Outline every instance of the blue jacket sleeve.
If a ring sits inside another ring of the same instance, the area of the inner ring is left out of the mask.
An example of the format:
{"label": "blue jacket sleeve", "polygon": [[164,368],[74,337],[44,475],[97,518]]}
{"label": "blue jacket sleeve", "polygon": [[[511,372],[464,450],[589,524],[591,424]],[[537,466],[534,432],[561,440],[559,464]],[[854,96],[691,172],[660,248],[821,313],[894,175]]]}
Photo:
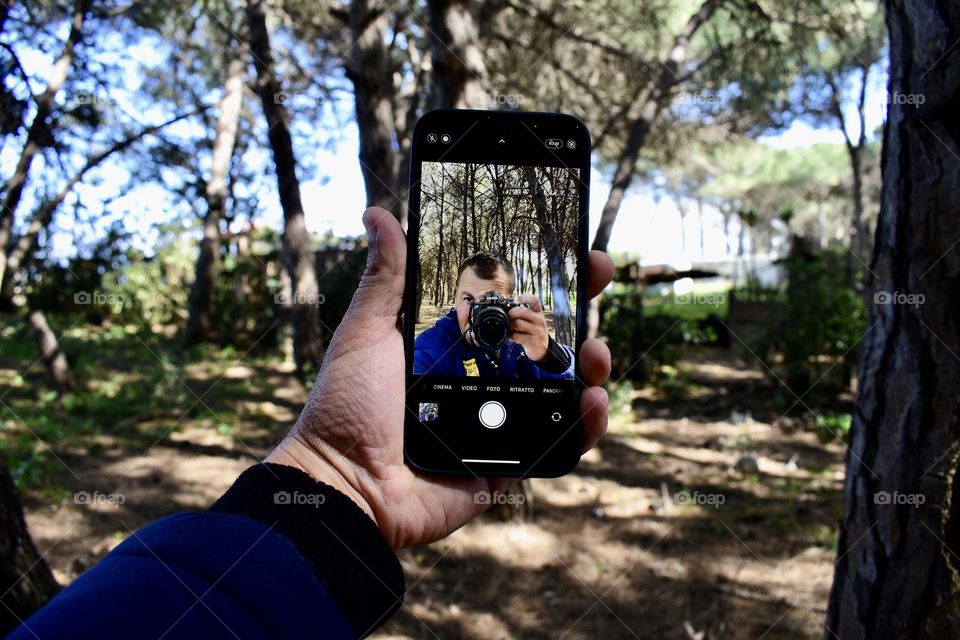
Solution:
{"label": "blue jacket sleeve", "polygon": [[403,579],[399,563],[370,519],[346,497],[292,468],[276,465],[258,465],[245,472],[210,512],[176,514],[139,530],[27,620],[10,637],[16,640],[71,638],[288,638],[321,637],[339,640],[364,636],[382,623],[402,603]]}

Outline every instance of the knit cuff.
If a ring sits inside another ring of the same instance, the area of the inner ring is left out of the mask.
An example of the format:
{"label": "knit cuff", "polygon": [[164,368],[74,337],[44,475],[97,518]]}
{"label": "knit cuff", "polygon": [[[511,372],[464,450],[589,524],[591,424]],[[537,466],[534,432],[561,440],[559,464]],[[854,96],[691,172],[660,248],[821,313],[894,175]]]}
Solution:
{"label": "knit cuff", "polygon": [[208,511],[243,515],[269,526],[289,538],[302,556],[313,564],[315,574],[359,637],[367,636],[401,606],[405,587],[403,572],[398,559],[370,517],[348,497],[329,486],[315,481],[307,474],[295,468],[266,462],[247,469]]}

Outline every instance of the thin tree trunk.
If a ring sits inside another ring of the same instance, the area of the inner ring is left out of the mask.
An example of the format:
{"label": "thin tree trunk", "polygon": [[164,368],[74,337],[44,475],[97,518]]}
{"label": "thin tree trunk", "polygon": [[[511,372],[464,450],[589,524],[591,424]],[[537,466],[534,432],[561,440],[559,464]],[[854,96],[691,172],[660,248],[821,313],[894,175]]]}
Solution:
{"label": "thin tree trunk", "polygon": [[37,109],[27,133],[27,137],[18,162],[13,174],[6,183],[3,200],[0,206],[0,282],[4,277],[8,260],[7,249],[11,238],[15,214],[21,199],[34,159],[45,142],[51,135],[52,122],[50,118],[55,105],[55,99],[65,81],[75,56],[75,50],[82,37],[82,31],[87,13],[92,5],[92,0],[76,0],[71,21],[71,29],[60,55],[54,64],[45,89],[36,99]]}
{"label": "thin tree trunk", "polygon": [[[650,131],[671,99],[680,75],[680,70],[687,58],[690,41],[696,33],[725,0],[705,0],[697,12],[690,18],[681,32],[675,39],[669,56],[663,63],[658,79],[645,93],[644,103],[637,118],[632,122],[624,145],[617,160],[611,187],[601,213],[601,219],[592,246],[594,250],[607,251],[613,228],[625,194],[633,178],[635,166]],[[599,298],[589,301],[587,333],[591,338],[599,335]]]}
{"label": "thin tree trunk", "polygon": [[664,61],[656,82],[645,93],[646,98],[638,116],[631,124],[626,141],[617,162],[611,188],[601,214],[601,220],[592,246],[594,250],[606,251],[617,215],[626,191],[632,180],[636,163],[650,131],[671,99],[681,73],[681,68],[687,59],[690,42],[695,34],[725,0],[706,0],[690,19],[675,40],[668,58]]}
{"label": "thin tree trunk", "polygon": [[61,589],[46,563],[37,550],[28,531],[18,491],[5,463],[0,462],[0,594],[0,635],[6,636],[19,624],[53,597]]}
{"label": "thin tree trunk", "polygon": [[575,339],[568,296],[569,280],[554,227],[549,218],[549,212],[546,198],[533,167],[525,167],[526,178],[533,200],[534,208],[547,255],[550,275],[550,283],[556,338],[557,342],[566,345],[575,345]]}
{"label": "thin tree trunk", "polygon": [[389,14],[381,0],[353,0],[350,5],[349,21],[352,38],[347,75],[354,85],[356,119],[359,133],[359,157],[367,198],[367,206],[380,206],[397,214],[400,197],[395,191],[398,181],[399,156],[392,143],[396,120],[393,100],[395,92],[394,79],[394,67],[385,45]]}
{"label": "thin tree trunk", "polygon": [[[960,290],[960,257],[954,244],[960,223],[960,162],[960,137],[955,118],[960,109],[960,49],[952,46],[960,32],[960,4],[934,0],[886,0],[886,17],[890,38],[889,95],[924,95],[922,106],[890,103],[884,133],[881,207],[871,268],[870,326],[862,344],[857,397],[846,464],[845,503],[824,638],[893,640],[960,637],[960,486],[958,475],[960,368]],[[917,296],[912,305],[894,294]]]}
{"label": "thin tree trunk", "polygon": [[438,306],[445,300],[442,289],[444,285],[442,270],[443,266],[443,255],[445,250],[444,243],[444,231],[443,212],[445,204],[445,196],[444,181],[445,172],[441,171],[441,181],[439,193],[438,220],[439,237],[437,251],[437,264],[435,278],[435,287],[434,304]]}
{"label": "thin tree trunk", "polygon": [[60,392],[70,391],[76,388],[76,382],[69,366],[66,356],[60,346],[56,336],[50,327],[43,312],[39,310],[33,310],[28,313],[28,321],[31,328],[40,353],[40,359],[45,367],[48,385],[53,389]]}
{"label": "thin tree trunk", "polygon": [[284,263],[291,279],[292,291],[293,340],[294,354],[299,373],[307,364],[316,370],[322,360],[323,352],[318,309],[319,291],[314,256],[305,222],[287,111],[283,103],[281,88],[276,75],[265,13],[267,4],[262,0],[247,0],[247,13],[251,51],[258,77],[256,85],[268,127],[268,134],[277,175],[279,196],[284,215],[283,248]]}
{"label": "thin tree trunk", "polygon": [[212,151],[211,172],[205,191],[207,207],[203,222],[203,232],[190,296],[186,340],[190,344],[209,340],[211,332],[211,299],[220,267],[220,248],[221,244],[220,223],[227,213],[228,181],[236,144],[238,125],[243,102],[244,80],[248,51],[245,42],[232,49],[218,117]]}

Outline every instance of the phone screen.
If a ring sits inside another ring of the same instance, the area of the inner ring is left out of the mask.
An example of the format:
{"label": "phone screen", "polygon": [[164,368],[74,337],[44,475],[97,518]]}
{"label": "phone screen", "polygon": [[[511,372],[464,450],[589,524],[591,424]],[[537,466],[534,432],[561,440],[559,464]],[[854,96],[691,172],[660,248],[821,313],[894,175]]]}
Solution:
{"label": "phone screen", "polygon": [[407,413],[404,444],[409,463],[431,472],[521,476],[556,475],[570,470],[578,461],[582,439],[578,409],[579,385],[577,351],[582,333],[587,181],[589,173],[589,137],[581,121],[563,115],[459,111],[427,113],[415,131],[408,233],[409,242],[404,330],[407,350]]}

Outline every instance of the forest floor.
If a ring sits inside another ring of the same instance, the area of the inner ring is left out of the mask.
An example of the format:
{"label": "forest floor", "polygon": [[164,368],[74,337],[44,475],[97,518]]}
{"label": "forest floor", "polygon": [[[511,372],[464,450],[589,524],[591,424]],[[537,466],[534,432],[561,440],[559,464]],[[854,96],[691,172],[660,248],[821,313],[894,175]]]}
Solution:
{"label": "forest floor", "polygon": [[[439,543],[400,552],[409,588],[403,608],[374,637],[379,639],[464,638],[490,639],[589,638],[819,638],[832,575],[837,523],[841,514],[842,446],[835,441],[824,445],[800,418],[782,418],[765,408],[772,389],[759,364],[741,360],[733,352],[691,351],[683,365],[696,383],[682,400],[666,401],[648,389],[633,391],[624,385],[615,390],[609,435],[565,478],[532,481],[534,502],[520,513],[490,512]],[[28,350],[7,330],[0,332],[0,444],[21,484],[31,535],[60,582],[67,584],[136,529],[170,512],[205,508],[248,466],[269,450],[295,418],[306,393],[288,365],[239,353],[195,354],[178,361],[172,343],[118,332],[92,338],[69,330],[64,343],[89,382],[75,400],[62,404],[39,390],[39,373]],[[83,494],[113,496],[113,500],[77,499]],[[748,451],[757,469],[740,458]]]}

